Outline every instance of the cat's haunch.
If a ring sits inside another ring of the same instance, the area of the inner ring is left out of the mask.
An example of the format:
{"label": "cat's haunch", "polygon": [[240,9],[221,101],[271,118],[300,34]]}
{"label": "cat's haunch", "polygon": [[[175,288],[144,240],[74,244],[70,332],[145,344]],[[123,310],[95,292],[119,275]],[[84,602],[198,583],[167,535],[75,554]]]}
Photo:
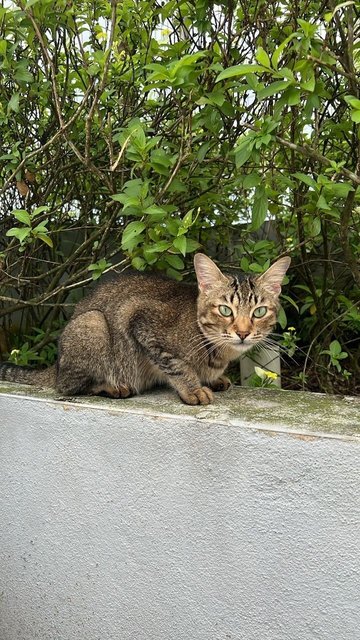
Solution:
{"label": "cat's haunch", "polygon": [[207,405],[213,401],[213,391],[225,391],[231,384],[223,374],[229,362],[266,339],[276,322],[282,281],[290,263],[290,257],[280,258],[262,275],[243,275],[239,277],[222,272],[210,258],[199,252],[194,259],[197,284],[178,282],[161,276],[137,274],[120,276],[114,281],[101,284],[75,307],[74,314],[60,336],[58,360],[55,366],[45,370],[36,370],[5,363],[0,365],[0,379],[43,386],[53,386],[62,394],[71,396],[81,394],[106,395],[115,398],[126,398],[156,386],[165,384],[175,389],[184,403],[192,405]]}

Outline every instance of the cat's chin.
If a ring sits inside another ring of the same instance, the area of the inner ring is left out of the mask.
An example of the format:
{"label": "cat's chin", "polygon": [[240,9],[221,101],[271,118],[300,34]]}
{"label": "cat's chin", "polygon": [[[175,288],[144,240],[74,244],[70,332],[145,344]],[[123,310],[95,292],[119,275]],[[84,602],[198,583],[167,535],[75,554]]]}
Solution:
{"label": "cat's chin", "polygon": [[232,346],[232,348],[236,350],[240,355],[251,349],[257,344],[259,343],[255,342],[234,342],[231,346]]}

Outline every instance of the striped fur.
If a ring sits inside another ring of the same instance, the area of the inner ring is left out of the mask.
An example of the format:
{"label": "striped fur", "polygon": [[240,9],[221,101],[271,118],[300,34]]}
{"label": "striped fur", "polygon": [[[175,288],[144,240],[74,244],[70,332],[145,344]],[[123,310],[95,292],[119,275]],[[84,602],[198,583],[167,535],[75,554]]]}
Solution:
{"label": "striped fur", "polygon": [[[172,386],[186,404],[207,404],[213,400],[212,391],[226,390],[230,383],[223,373],[229,362],[257,344],[269,333],[276,321],[281,281],[290,262],[288,258],[280,260],[261,276],[236,276],[222,273],[208,257],[197,253],[195,264],[198,286],[155,276],[138,274],[123,276],[112,282],[103,284],[77,305],[73,317],[65,328],[60,339],[57,365],[46,370],[34,370],[9,364],[0,364],[0,379],[44,386],[53,386],[63,395],[90,394],[103,394],[121,399],[161,384]],[[267,306],[266,316],[257,320],[252,313],[260,305]],[[231,317],[225,317],[219,312],[223,304],[231,310]]]}

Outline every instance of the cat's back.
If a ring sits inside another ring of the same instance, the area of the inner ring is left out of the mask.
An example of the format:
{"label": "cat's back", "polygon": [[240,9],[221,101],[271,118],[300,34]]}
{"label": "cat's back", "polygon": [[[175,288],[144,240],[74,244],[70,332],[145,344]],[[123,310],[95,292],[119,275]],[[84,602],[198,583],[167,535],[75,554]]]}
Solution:
{"label": "cat's back", "polygon": [[73,316],[95,309],[105,312],[110,312],[133,305],[137,307],[143,305],[147,307],[150,302],[159,302],[165,304],[169,309],[173,308],[183,312],[187,309],[192,309],[196,308],[197,292],[197,285],[192,283],[179,282],[165,276],[154,274],[129,273],[119,275],[110,281],[99,285],[77,305]]}

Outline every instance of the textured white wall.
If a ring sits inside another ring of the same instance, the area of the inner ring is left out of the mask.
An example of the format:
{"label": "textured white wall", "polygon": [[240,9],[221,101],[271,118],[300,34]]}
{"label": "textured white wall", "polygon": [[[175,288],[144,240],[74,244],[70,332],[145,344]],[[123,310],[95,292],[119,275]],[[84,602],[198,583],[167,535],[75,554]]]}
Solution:
{"label": "textured white wall", "polygon": [[[358,640],[360,625],[360,500],[359,483],[360,459],[359,439],[352,435],[353,409],[343,436],[335,430],[318,437],[296,427],[280,432],[270,423],[257,425],[256,420],[242,422],[239,391],[217,401],[216,409],[183,408],[173,396],[157,395],[148,400],[99,402],[91,406],[0,393],[0,640]],[[263,408],[279,396],[269,391],[267,395],[253,395]],[[329,424],[333,421],[336,404],[330,403]],[[288,396],[294,407],[295,395]],[[230,419],[236,409],[238,419]]]}

